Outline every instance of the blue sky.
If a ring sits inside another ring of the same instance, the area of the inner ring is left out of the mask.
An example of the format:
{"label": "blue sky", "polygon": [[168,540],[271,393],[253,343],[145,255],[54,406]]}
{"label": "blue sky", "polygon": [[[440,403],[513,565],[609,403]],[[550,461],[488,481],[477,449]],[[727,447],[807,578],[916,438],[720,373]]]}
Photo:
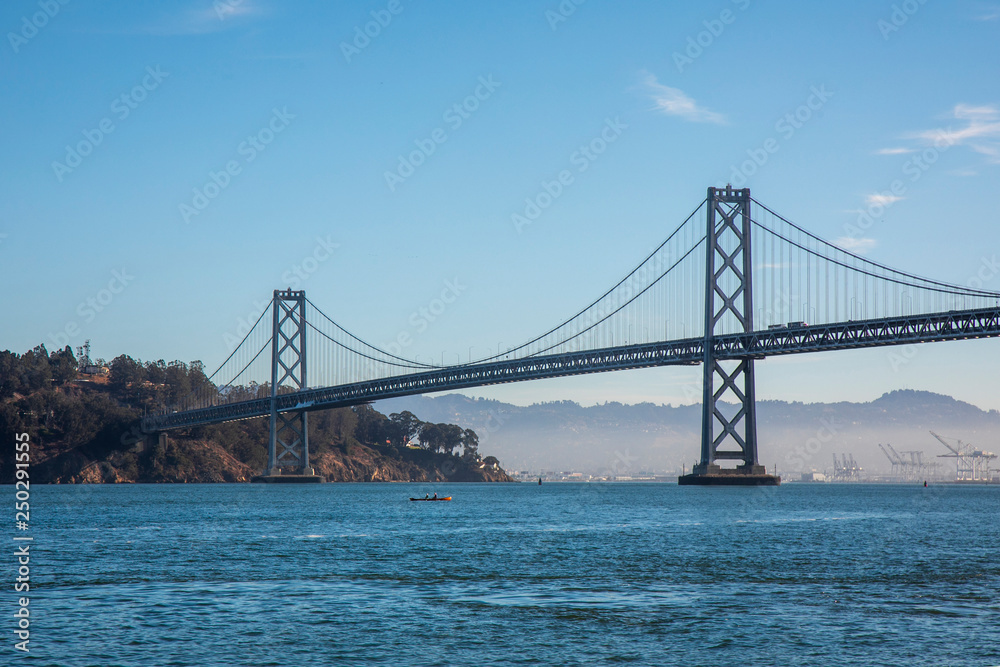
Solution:
{"label": "blue sky", "polygon": [[[1000,4],[984,2],[606,2],[279,2],[275,0],[147,2],[11,1],[1,5],[0,203],[0,347],[22,352],[37,344],[91,339],[95,356],[202,360],[212,369],[225,358],[242,318],[255,318],[275,287],[297,287],[347,327],[377,344],[413,333],[404,355],[448,361],[518,344],[580,309],[628,271],[699,203],[708,185],[747,185],[756,198],[813,231],[890,266],[965,285],[1000,255],[995,195],[1000,171]],[[771,359],[758,367],[758,397],[792,400],[868,400],[897,387],[939,390],[987,408],[999,408],[997,340]],[[653,370],[522,384],[469,392],[522,403],[540,400],[694,402],[698,369]],[[574,170],[574,181],[532,224],[518,228],[511,219],[563,169]],[[424,331],[414,331],[410,318],[451,284],[460,294]],[[578,149],[603,133],[614,140],[581,171]],[[1000,276],[990,269],[982,287],[1000,290]],[[417,149],[419,166],[399,165]]]}

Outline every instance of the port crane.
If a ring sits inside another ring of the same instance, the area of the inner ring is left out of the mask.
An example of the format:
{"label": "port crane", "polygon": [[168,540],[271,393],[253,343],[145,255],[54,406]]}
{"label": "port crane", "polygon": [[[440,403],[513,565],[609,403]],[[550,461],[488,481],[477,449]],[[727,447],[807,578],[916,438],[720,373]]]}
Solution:
{"label": "port crane", "polygon": [[957,446],[953,446],[941,436],[931,431],[931,435],[947,448],[950,453],[938,455],[939,458],[956,458],[956,481],[990,481],[990,460],[997,458],[996,454],[978,449],[972,445],[956,439]]}
{"label": "port crane", "polygon": [[891,462],[891,475],[895,477],[900,474],[900,467],[902,463],[901,459],[898,456],[891,453],[879,442],[878,446],[881,450]]}
{"label": "port crane", "polygon": [[879,447],[890,461],[892,465],[891,475],[904,481],[910,481],[926,477],[929,473],[933,474],[939,464],[925,461],[923,451],[897,451],[888,442],[884,447],[880,442]]}
{"label": "port crane", "polygon": [[841,454],[841,460],[838,460],[836,453],[833,453],[834,474],[832,478],[836,481],[851,481],[855,482],[860,481],[863,470],[857,463],[852,454]]}

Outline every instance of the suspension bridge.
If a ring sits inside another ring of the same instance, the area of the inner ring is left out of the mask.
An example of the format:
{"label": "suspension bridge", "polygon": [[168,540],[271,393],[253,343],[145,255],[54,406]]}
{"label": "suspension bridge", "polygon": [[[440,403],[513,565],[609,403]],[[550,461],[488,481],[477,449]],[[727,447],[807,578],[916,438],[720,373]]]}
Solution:
{"label": "suspension bridge", "polygon": [[507,352],[453,365],[423,363],[387,352],[351,333],[309,300],[303,291],[275,290],[272,302],[226,361],[181,404],[143,419],[142,428],[148,434],[243,419],[270,417],[267,480],[315,477],[309,463],[308,415],[311,411],[358,405],[393,397],[539,379],[662,366],[703,364],[703,411],[700,462],[680,484],[775,485],[781,481],[758,464],[754,362],[769,356],[1000,336],[1000,293],[933,280],[888,267],[824,240],[752,198],[749,189],[709,188],[706,199],[652,252],[606,292],[568,319]]}

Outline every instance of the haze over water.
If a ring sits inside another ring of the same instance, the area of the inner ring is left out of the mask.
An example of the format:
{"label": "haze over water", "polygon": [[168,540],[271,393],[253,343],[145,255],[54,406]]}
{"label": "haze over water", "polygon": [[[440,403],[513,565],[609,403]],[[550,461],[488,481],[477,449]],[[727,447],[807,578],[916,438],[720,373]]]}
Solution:
{"label": "haze over water", "polygon": [[[771,664],[990,665],[1000,664],[1000,565],[997,561],[999,488],[948,486],[788,485],[773,489],[694,488],[660,484],[380,485],[329,484],[316,486],[214,485],[40,487],[33,498],[35,526],[32,654],[29,663],[65,665],[351,665],[668,664],[699,665]],[[410,503],[406,498],[436,492],[453,495],[450,503]]]}

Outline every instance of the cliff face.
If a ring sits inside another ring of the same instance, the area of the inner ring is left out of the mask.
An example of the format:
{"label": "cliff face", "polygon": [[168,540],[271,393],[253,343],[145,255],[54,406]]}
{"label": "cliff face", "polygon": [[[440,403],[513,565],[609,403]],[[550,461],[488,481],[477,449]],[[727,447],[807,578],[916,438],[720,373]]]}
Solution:
{"label": "cliff face", "polygon": [[141,442],[128,451],[117,451],[100,460],[90,460],[78,451],[71,451],[38,464],[33,479],[55,483],[190,483],[213,482],[248,482],[258,471],[239,461],[216,443],[186,439],[168,439],[166,447],[148,448]]}
{"label": "cliff face", "polygon": [[[148,447],[139,443],[128,452],[115,452],[101,460],[91,460],[78,451],[70,451],[37,464],[33,478],[40,482],[61,483],[183,483],[248,482],[261,471],[238,460],[220,446],[210,441],[181,437],[168,437],[166,447]],[[340,448],[328,448],[310,461],[317,472],[331,482],[513,482],[502,469],[480,468],[478,464],[465,462],[457,457],[418,450],[405,450],[397,455],[389,455],[362,445],[351,445],[345,452]]]}
{"label": "cliff face", "polygon": [[390,457],[369,447],[357,445],[348,448],[348,453],[336,448],[325,452],[312,461],[316,472],[332,482],[400,482],[410,481],[431,482],[509,482],[513,480],[501,469],[480,468],[478,464],[470,464],[456,457],[417,450],[405,450],[397,456]]}

